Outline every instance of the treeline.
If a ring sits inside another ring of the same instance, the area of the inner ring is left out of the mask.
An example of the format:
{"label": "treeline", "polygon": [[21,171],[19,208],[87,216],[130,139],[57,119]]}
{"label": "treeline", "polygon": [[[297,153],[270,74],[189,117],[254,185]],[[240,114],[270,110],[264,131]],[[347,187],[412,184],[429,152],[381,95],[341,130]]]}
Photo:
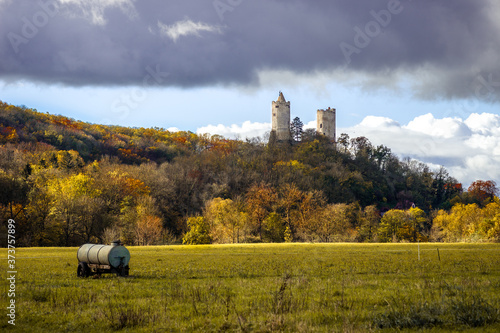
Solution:
{"label": "treeline", "polygon": [[[202,243],[308,241],[413,241],[417,239],[429,239],[438,232],[432,218],[438,209],[443,209],[439,216],[443,216],[455,205],[476,203],[479,210],[489,202],[495,203],[496,188],[462,193],[461,185],[443,169],[432,171],[426,165],[410,159],[399,160],[386,146],[374,146],[364,137],[350,138],[343,133],[336,146],[312,132],[304,132],[300,141],[292,144],[271,144],[260,138],[243,141],[225,139],[219,136],[197,135],[190,132],[170,132],[161,128],[131,128],[90,124],[0,102],[0,211],[2,222],[2,234],[6,232],[6,219],[15,218],[18,243],[27,246],[69,246],[89,242],[107,242],[120,237],[126,244]],[[394,214],[394,210],[403,212],[400,227],[384,230],[385,218]],[[449,224],[441,223],[438,240],[453,240],[444,232]],[[414,225],[414,229],[399,233],[408,225]]]}
{"label": "treeline", "polygon": [[[475,203],[454,205],[450,212],[443,210],[436,210],[427,215],[422,209],[415,207],[406,210],[392,209],[382,214],[375,206],[368,206],[363,209],[357,204],[330,204],[322,207],[321,201],[316,201],[308,194],[294,205],[285,199],[276,205],[259,205],[246,210],[237,208],[242,206],[230,200],[217,198],[210,202],[202,216],[188,218],[189,231],[184,235],[183,243],[188,244],[230,243],[247,242],[290,242],[294,241],[317,242],[477,242],[495,242],[500,240],[500,200],[495,198],[483,207]],[[274,207],[265,212],[261,207]],[[256,188],[255,192],[269,189]],[[287,188],[293,192],[297,189]],[[257,211],[250,210],[257,207]]]}

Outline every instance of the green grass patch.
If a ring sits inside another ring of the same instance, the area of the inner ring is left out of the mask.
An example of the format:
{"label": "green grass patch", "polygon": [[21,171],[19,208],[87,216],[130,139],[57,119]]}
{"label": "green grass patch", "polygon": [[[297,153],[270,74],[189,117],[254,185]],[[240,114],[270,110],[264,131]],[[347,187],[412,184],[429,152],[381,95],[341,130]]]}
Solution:
{"label": "green grass patch", "polygon": [[[415,244],[248,244],[244,245],[171,246],[131,247],[130,277],[124,278],[112,275],[83,279],[76,277],[77,262],[76,255],[77,248],[16,248],[17,279],[16,284],[16,327],[9,326],[6,315],[0,323],[1,331],[38,332],[271,332],[394,331],[407,330],[500,332],[500,244],[420,244],[420,262]],[[7,283],[4,279],[0,300],[3,310],[7,305]],[[0,270],[7,272],[5,256],[0,261]]]}

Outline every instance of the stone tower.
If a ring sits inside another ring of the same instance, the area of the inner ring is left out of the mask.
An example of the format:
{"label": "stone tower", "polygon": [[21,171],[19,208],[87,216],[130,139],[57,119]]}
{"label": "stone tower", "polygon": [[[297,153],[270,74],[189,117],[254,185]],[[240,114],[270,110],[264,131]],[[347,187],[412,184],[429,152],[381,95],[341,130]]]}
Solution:
{"label": "stone tower", "polygon": [[279,96],[277,100],[272,102],[272,135],[274,134],[277,141],[291,141],[290,124],[290,102],[286,101],[282,92],[280,90]]}
{"label": "stone tower", "polygon": [[317,110],[317,133],[325,136],[332,141],[336,141],[336,109],[329,108],[326,110],[322,110],[324,109]]}

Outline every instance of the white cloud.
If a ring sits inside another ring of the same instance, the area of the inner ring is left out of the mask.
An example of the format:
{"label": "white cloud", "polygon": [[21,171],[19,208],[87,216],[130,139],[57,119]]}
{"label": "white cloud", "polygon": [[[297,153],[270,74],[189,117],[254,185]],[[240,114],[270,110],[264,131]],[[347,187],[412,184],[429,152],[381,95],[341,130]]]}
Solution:
{"label": "white cloud", "polygon": [[452,176],[456,178],[466,186],[478,179],[487,180],[494,180],[500,183],[500,116],[494,114],[484,113],[482,114],[471,114],[465,121],[459,118],[449,118],[437,119],[431,114],[417,117],[407,124],[398,128],[397,123],[389,118],[368,116],[358,125],[351,128],[339,129],[338,133],[345,132],[352,136],[365,136],[375,145],[382,144],[390,148],[396,154],[401,157],[409,156],[419,160],[431,166],[445,166]]}
{"label": "white cloud", "polygon": [[427,134],[433,137],[448,138],[458,137],[470,135],[471,131],[467,125],[459,118],[449,118],[437,119],[430,113],[425,115],[417,117],[404,128],[417,132]]}
{"label": "white cloud", "polygon": [[216,126],[210,125],[203,127],[197,129],[197,134],[206,134],[206,133],[214,135],[215,134],[221,135],[227,138],[240,138],[244,139],[247,138],[262,137],[271,130],[271,123],[253,123],[249,121],[245,121],[241,126],[234,124],[230,126],[227,126],[220,124]]}
{"label": "white cloud", "polygon": [[386,117],[366,116],[363,120],[359,125],[359,126],[363,127],[374,128],[378,128],[383,127],[387,129],[391,128],[395,128],[397,129],[401,127],[399,123],[398,122]]}
{"label": "white cloud", "polygon": [[133,2],[136,0],[57,0],[62,4],[67,6],[63,12],[70,17],[81,17],[88,20],[93,24],[102,26],[106,24],[105,11],[109,8],[118,8],[125,14],[131,18],[135,17],[137,14]]}
{"label": "white cloud", "polygon": [[451,175],[464,182],[467,186],[475,180],[493,180],[500,184],[500,169],[498,166],[500,163],[500,159],[498,155],[473,154],[473,155],[464,157],[463,165],[457,165],[449,167],[448,169]]}
{"label": "white cloud", "polygon": [[185,20],[176,22],[172,25],[167,25],[162,23],[158,20],[158,27],[161,33],[162,34],[176,42],[179,37],[192,35],[200,37],[200,32],[209,32],[221,34],[222,32],[221,27],[215,26],[200,22],[194,22],[186,18]]}
{"label": "white cloud", "polygon": [[304,124],[303,128],[306,129],[316,129],[317,125],[317,121],[315,120],[309,122],[305,124]]}
{"label": "white cloud", "polygon": [[484,114],[486,113],[481,114],[473,113],[465,120],[465,124],[473,131],[482,135],[490,135],[494,134],[496,135],[500,135],[500,116],[495,114]]}
{"label": "white cloud", "polygon": [[499,137],[482,135],[480,134],[474,134],[464,142],[469,147],[473,149],[485,149],[491,151],[495,150],[499,144]]}

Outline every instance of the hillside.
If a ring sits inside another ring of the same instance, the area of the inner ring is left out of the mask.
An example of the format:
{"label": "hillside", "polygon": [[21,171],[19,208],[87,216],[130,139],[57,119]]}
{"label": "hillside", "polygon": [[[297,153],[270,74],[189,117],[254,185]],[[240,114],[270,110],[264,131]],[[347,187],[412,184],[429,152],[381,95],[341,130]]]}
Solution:
{"label": "hillside", "polygon": [[[89,241],[105,241],[118,236],[129,242],[143,244],[176,240],[192,228],[196,216],[203,216],[213,224],[219,215],[228,224],[219,235],[211,236],[212,241],[283,241],[285,232],[295,240],[351,240],[364,241],[374,239],[371,223],[379,224],[380,217],[377,212],[393,208],[408,209],[413,205],[428,213],[436,207],[451,208],[450,200],[461,193],[461,185],[444,170],[432,171],[427,165],[408,159],[401,160],[386,146],[374,147],[366,137],[351,138],[342,134],[336,146],[313,134],[294,144],[269,144],[256,140],[238,141],[225,139],[219,136],[197,135],[190,132],[170,132],[161,128],[132,128],[91,124],[0,102],[0,181],[2,221],[12,217],[21,225],[19,237],[26,246],[75,245]],[[342,227],[326,227],[311,217],[339,215],[345,216]],[[422,225],[422,236],[432,228],[429,222]],[[379,217],[370,222],[369,214]]]}
{"label": "hillside", "polygon": [[105,155],[118,157],[121,162],[129,164],[138,164],[149,161],[162,162],[170,161],[175,157],[183,154],[187,151],[199,149],[199,145],[208,144],[190,132],[169,132],[161,128],[148,129],[140,128],[131,128],[116,126],[107,126],[87,123],[68,118],[63,116],[37,112],[37,110],[9,105],[0,101],[0,124],[1,128],[0,139],[1,144],[11,143],[15,144],[28,143],[37,151],[44,150],[76,150],[85,162],[98,159]]}

